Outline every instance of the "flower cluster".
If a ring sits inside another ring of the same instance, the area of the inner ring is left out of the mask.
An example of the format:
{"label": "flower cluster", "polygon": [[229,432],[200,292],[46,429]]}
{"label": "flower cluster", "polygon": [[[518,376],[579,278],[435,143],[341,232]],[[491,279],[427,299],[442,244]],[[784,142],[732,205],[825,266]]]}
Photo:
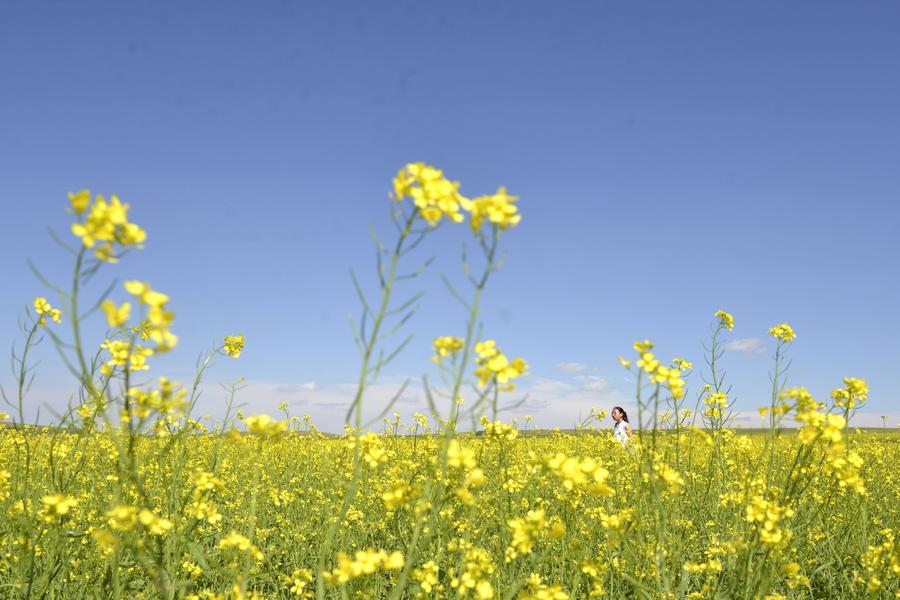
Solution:
{"label": "flower cluster", "polygon": [[460,597],[467,598],[470,594],[477,600],[489,600],[494,598],[495,592],[489,580],[495,569],[491,556],[486,550],[474,546],[462,540],[458,542],[453,542],[448,546],[452,550],[457,549],[462,551],[463,556],[461,573],[455,567],[449,570],[451,588],[455,590]]}
{"label": "flower cluster", "polygon": [[217,546],[219,549],[236,551],[239,553],[246,553],[253,557],[256,561],[260,561],[264,558],[262,552],[245,536],[233,530],[220,540]]}
{"label": "flower cluster", "polygon": [[146,333],[141,335],[142,339],[149,339],[156,343],[155,352],[165,352],[173,348],[177,342],[177,337],[169,330],[174,319],[174,313],[166,308],[169,298],[168,296],[152,289],[148,283],[133,280],[125,282],[124,286],[127,292],[147,308],[147,316],[141,331]]}
{"label": "flower cluster", "polygon": [[[781,394],[782,400],[794,400],[795,420],[804,424],[799,433],[801,443],[809,445],[819,442],[825,444],[825,459],[826,469],[836,477],[840,486],[849,488],[863,496],[866,492],[864,483],[860,473],[864,461],[856,451],[848,449],[844,433],[847,423],[843,415],[822,412],[824,405],[814,400],[806,388],[800,387],[787,389]],[[852,392],[848,392],[848,398],[856,398],[859,392],[868,389],[865,380],[846,379],[853,381],[847,386],[853,388]]]}
{"label": "flower cluster", "polygon": [[530,554],[532,552],[534,540],[545,531],[547,524],[544,509],[530,511],[523,517],[508,519],[507,524],[513,536],[505,552],[505,561],[508,563],[522,555]]}
{"label": "flower cluster", "polygon": [[78,503],[76,499],[60,494],[55,494],[51,495],[46,495],[42,497],[42,508],[38,515],[39,518],[46,523],[57,523],[61,521],[69,515],[71,511]]}
{"label": "flower cluster", "polygon": [[512,441],[518,437],[518,431],[514,425],[497,420],[492,422],[486,416],[482,416],[480,420],[486,439],[493,441]]}
{"label": "flower cluster", "polygon": [[782,323],[769,329],[769,333],[774,337],[784,343],[791,342],[796,339],[796,334],[790,325],[786,323]]}
{"label": "flower cluster", "polygon": [[130,317],[131,309],[131,303],[125,302],[118,306],[111,300],[107,299],[100,303],[100,307],[106,318],[109,327],[115,328],[120,327],[125,325]]}
{"label": "flower cluster", "polygon": [[859,573],[855,573],[854,582],[865,590],[866,594],[873,594],[887,589],[892,579],[896,581],[900,575],[900,540],[896,540],[893,530],[889,528],[884,528],[879,532],[882,538],[881,543],[869,545],[866,551],[860,558],[860,563],[863,570]]}
{"label": "flower cluster", "polygon": [[464,203],[464,207],[471,212],[471,227],[474,232],[480,231],[485,219],[492,224],[497,226],[501,229],[506,229],[516,225],[522,220],[515,202],[519,200],[517,196],[508,195],[505,187],[501,186],[495,194],[478,197]]}
{"label": "flower cluster", "polygon": [[464,348],[464,341],[461,337],[447,336],[442,336],[434,339],[432,344],[435,354],[432,358],[433,362],[440,364],[443,359],[452,356]]}
{"label": "flower cluster", "polygon": [[479,385],[483,387],[490,382],[497,382],[501,391],[511,391],[516,387],[511,381],[525,375],[529,365],[521,358],[517,358],[511,361],[500,351],[494,340],[487,340],[476,344],[475,350],[478,355],[475,361],[478,366],[475,372]]}
{"label": "flower cluster", "polygon": [[229,356],[233,358],[239,358],[240,355],[244,348],[245,342],[245,338],[243,334],[239,334],[234,336],[225,336],[224,341],[224,352]]}
{"label": "flower cluster", "polygon": [[287,431],[287,422],[283,420],[279,421],[267,414],[249,415],[244,420],[248,432],[256,436],[273,438],[279,436]]}
{"label": "flower cluster", "polygon": [[718,310],[714,315],[719,321],[719,326],[726,329],[730,331],[734,329],[734,319],[733,315],[723,310]]}
{"label": "flower cluster", "polygon": [[284,586],[288,591],[290,595],[302,598],[313,598],[312,584],[313,578],[312,573],[307,569],[293,569],[291,576],[282,576]]}
{"label": "flower cluster", "polygon": [[[665,385],[669,391],[673,399],[678,400],[684,396],[685,381],[682,377],[682,372],[692,368],[693,364],[683,358],[675,358],[671,366],[662,365],[652,351],[654,344],[648,340],[638,341],[633,342],[633,349],[638,353],[639,357],[635,364],[640,369],[647,373],[651,382],[660,385]],[[619,357],[620,364],[626,368],[631,368],[631,361]]]}
{"label": "flower cluster", "polygon": [[394,179],[394,198],[398,203],[407,197],[411,197],[415,205],[419,210],[422,218],[432,226],[437,225],[443,217],[457,223],[461,222],[465,219],[460,211],[465,200],[458,190],[460,183],[448,180],[440,169],[419,162],[408,164],[402,168]]}
{"label": "flower cluster", "polygon": [[712,392],[707,389],[704,399],[704,403],[707,407],[704,411],[703,415],[713,421],[722,419],[725,410],[728,406],[728,398],[726,392]]}
{"label": "flower cluster", "polygon": [[561,453],[556,454],[545,458],[543,462],[544,467],[559,479],[564,490],[571,491],[582,489],[603,496],[609,496],[614,495],[614,490],[607,483],[610,473],[608,469],[591,457],[581,459]]}
{"label": "flower cluster", "polygon": [[372,431],[354,438],[351,433],[347,443],[349,449],[355,449],[359,444],[362,460],[371,468],[376,468],[381,464],[387,461],[389,457],[388,452],[383,448],[380,436]]}
{"label": "flower cluster", "polygon": [[163,536],[173,528],[173,523],[169,520],[158,516],[152,511],[148,509],[142,509],[129,505],[118,505],[107,511],[107,524],[111,530],[121,532],[128,532],[133,530],[139,522],[149,534],[156,536]]}
{"label": "flower cluster", "polygon": [[522,220],[515,203],[519,198],[508,194],[502,185],[495,194],[468,199],[459,193],[459,183],[446,178],[441,169],[419,162],[406,164],[398,173],[393,182],[393,198],[398,202],[409,196],[423,218],[430,226],[435,226],[444,218],[456,223],[464,221],[463,209],[471,214],[471,228],[477,235],[486,220],[500,229],[506,229],[516,225]]}
{"label": "flower cluster", "polygon": [[679,472],[672,467],[658,460],[653,463],[653,470],[656,481],[661,482],[665,487],[665,491],[670,494],[676,494],[681,491],[685,483]]}
{"label": "flower cluster", "polygon": [[159,389],[146,391],[138,387],[131,388],[128,393],[131,404],[131,413],[140,418],[145,418],[154,413],[163,416],[178,416],[182,414],[186,406],[186,400],[187,391],[183,389],[176,383],[164,377],[159,377]]}
{"label": "flower cluster", "polygon": [[856,378],[846,377],[843,379],[845,386],[844,388],[837,388],[832,391],[831,396],[836,406],[848,409],[854,409],[867,400],[868,394],[868,386],[865,380]]}
{"label": "flower cluster", "polygon": [[756,530],[760,540],[768,549],[779,550],[785,548],[792,536],[792,532],[783,526],[786,519],[794,516],[795,512],[792,508],[780,506],[773,501],[767,500],[762,496],[758,495],[751,498],[745,510],[745,520],[749,523],[756,525]]}
{"label": "flower cluster", "polygon": [[45,297],[36,297],[33,302],[34,309],[38,316],[38,322],[40,326],[46,326],[46,317],[50,317],[55,323],[60,323],[61,319],[61,310],[52,307]]}
{"label": "flower cluster", "polygon": [[192,500],[188,507],[188,513],[192,518],[205,521],[213,525],[219,523],[223,518],[213,498],[215,493],[224,489],[224,482],[213,474],[206,471],[199,471],[194,475],[193,483]]}
{"label": "flower cluster", "polygon": [[141,248],[147,233],[137,225],[128,221],[127,216],[129,205],[121,203],[115,195],[107,202],[103,196],[97,195],[91,205],[89,190],[82,190],[68,195],[75,215],[84,215],[83,219],[71,226],[72,233],[80,238],[84,247],[92,249],[98,260],[113,263],[118,261],[118,253],[129,248]]}
{"label": "flower cluster", "polygon": [[355,579],[381,571],[392,571],[402,569],[405,563],[403,554],[398,551],[391,552],[390,554],[383,550],[366,549],[357,551],[352,558],[342,553],[338,554],[336,567],[331,571],[322,574],[327,584],[333,586],[343,585]]}
{"label": "flower cluster", "polygon": [[104,375],[111,376],[117,367],[127,367],[129,371],[140,371],[150,369],[146,359],[153,355],[154,350],[131,342],[126,340],[111,340],[107,339],[102,343],[100,347],[108,352],[110,357],[101,367],[101,371]]}

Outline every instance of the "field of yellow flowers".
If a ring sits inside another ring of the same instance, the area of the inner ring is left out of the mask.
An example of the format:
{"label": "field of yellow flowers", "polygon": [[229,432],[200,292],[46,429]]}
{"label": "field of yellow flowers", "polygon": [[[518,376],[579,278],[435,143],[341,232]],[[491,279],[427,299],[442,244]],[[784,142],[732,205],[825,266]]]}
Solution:
{"label": "field of yellow flowers", "polygon": [[[794,330],[784,322],[769,331],[777,342],[771,399],[760,409],[770,428],[750,434],[730,430],[733,405],[720,367],[720,334],[736,326],[732,314],[717,312],[699,393],[689,402],[686,388],[695,366],[685,360],[661,361],[650,341],[635,341],[633,357],[619,359],[636,381],[635,436],[624,446],[599,425],[607,413],[595,410],[572,432],[540,430],[530,421],[503,420],[508,395],[529,368],[524,359],[507,357],[496,340],[482,336],[479,302],[502,263],[501,241],[521,220],[516,198],[501,187],[495,194],[469,198],[437,168],[414,162],[397,173],[390,205],[397,236],[389,242],[374,236],[379,287],[367,292],[353,275],[361,306],[354,337],[360,355],[359,382],[343,436],[323,434],[304,416],[243,413],[236,409],[242,383],[235,382],[216,426],[192,415],[204,376],[218,355],[238,359],[246,343],[242,334],[229,335],[200,359],[195,380],[183,384],[149,373],[154,357],[178,345],[169,297],[138,278],[99,298],[83,298],[84,281],[147,243],[147,233],[128,219],[128,204],[84,191],[70,194],[71,237],[56,240],[73,254],[72,280],[63,286],[43,281],[57,297],[33,299],[14,358],[16,388],[4,390],[0,448],[0,598],[469,598],[482,599],[651,598],[900,598],[899,438],[893,433],[852,431],[847,424],[869,393],[865,380],[846,376],[828,399],[814,399],[805,388],[783,386]],[[393,341],[408,324],[420,295],[403,289],[427,265],[407,267],[411,252],[438,226],[458,227],[477,250],[463,256],[462,285],[445,278],[448,293],[459,301],[468,327],[434,338],[430,372],[421,382],[430,410],[403,423],[389,404],[373,423],[363,420],[366,392],[409,339]],[[40,338],[50,338],[73,377],[78,399],[50,427],[25,424],[33,364],[28,354]],[[103,315],[108,332],[100,348],[84,347],[83,328],[94,310]],[[782,428],[788,418],[798,429]]]}

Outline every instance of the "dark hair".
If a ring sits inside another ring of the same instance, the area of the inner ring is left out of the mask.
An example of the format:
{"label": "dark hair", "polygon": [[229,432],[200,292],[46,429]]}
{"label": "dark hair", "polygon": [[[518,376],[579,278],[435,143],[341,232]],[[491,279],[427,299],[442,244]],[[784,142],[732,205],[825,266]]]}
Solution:
{"label": "dark hair", "polygon": [[623,408],[619,406],[616,406],[611,410],[614,411],[618,410],[622,415],[622,420],[629,423],[628,417],[626,412]]}

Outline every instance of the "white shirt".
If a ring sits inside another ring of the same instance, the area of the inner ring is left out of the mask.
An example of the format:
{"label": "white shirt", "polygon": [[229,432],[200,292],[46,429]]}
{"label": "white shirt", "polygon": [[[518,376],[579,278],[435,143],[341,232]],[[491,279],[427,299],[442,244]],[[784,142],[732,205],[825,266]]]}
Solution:
{"label": "white shirt", "polygon": [[628,443],[629,439],[627,428],[627,422],[623,420],[618,422],[615,426],[614,431],[614,438],[618,441],[624,446]]}

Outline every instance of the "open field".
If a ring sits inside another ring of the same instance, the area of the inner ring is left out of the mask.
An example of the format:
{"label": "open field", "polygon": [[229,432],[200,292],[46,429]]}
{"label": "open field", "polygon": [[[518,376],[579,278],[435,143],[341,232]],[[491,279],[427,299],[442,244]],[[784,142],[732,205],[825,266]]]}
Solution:
{"label": "open field", "polygon": [[[593,408],[576,431],[545,431],[528,415],[521,422],[501,420],[507,395],[530,367],[480,335],[479,301],[501,264],[499,239],[520,221],[516,200],[501,187],[495,194],[468,199],[436,168],[412,162],[398,172],[390,205],[398,239],[388,246],[375,238],[379,286],[368,295],[353,275],[362,310],[353,332],[360,355],[359,378],[343,436],[318,433],[309,416],[291,416],[284,401],[282,418],[236,411],[243,380],[226,387],[228,400],[213,426],[194,416],[204,374],[216,356],[241,357],[244,335],[230,335],[198,359],[195,380],[185,387],[164,377],[145,378],[155,356],[171,351],[178,342],[168,296],[137,279],[124,282],[127,301],[83,297],[83,285],[105,266],[142,247],[147,233],[127,219],[128,205],[83,191],[70,194],[71,232],[78,241],[69,288],[55,287],[59,301],[36,297],[23,322],[24,342],[12,353],[16,385],[3,395],[13,414],[1,413],[0,472],[0,595],[4,598],[146,598],[204,600],[280,598],[469,598],[479,599],[684,598],[796,599],[893,597],[899,593],[900,447],[896,430],[855,430],[847,425],[869,395],[866,381],[847,376],[824,403],[803,388],[783,386],[794,330],[785,322],[770,328],[776,346],[771,399],[758,409],[769,429],[734,431],[726,427],[735,408],[721,367],[722,337],[735,328],[732,314],[715,312],[700,394],[688,408],[685,388],[694,364],[681,358],[662,364],[649,341],[634,341],[635,358],[618,360],[635,380],[634,423],[655,423],[631,433],[623,420],[615,438],[608,432],[606,411]],[[394,301],[395,282],[415,277],[397,266],[442,220],[459,224],[483,254],[477,268],[463,258],[467,298],[446,279],[447,290],[466,308],[463,335],[433,338],[432,380],[423,375],[423,393],[430,410],[403,424],[389,401],[378,418],[363,419],[367,390],[408,341],[386,343],[411,318],[423,293]],[[33,365],[28,353],[41,338],[49,338],[75,382],[77,399],[51,424],[37,428],[24,424]],[[82,326],[95,310],[105,316],[106,336],[99,348],[86,348]]]}
{"label": "open field", "polygon": [[[200,435],[186,439],[140,438],[131,449],[126,441],[100,433],[44,435],[29,434],[31,463],[26,472],[20,461],[23,437],[13,429],[0,432],[0,472],[7,472],[3,481],[0,574],[7,598],[36,593],[49,598],[114,597],[311,597],[315,590],[319,552],[338,515],[343,514],[330,545],[340,552],[324,571],[327,597],[388,597],[403,578],[404,597],[603,597],[657,597],[666,591],[679,597],[891,597],[897,589],[898,551],[894,536],[900,517],[896,468],[900,458],[897,432],[850,434],[846,446],[861,457],[865,491],[855,490],[819,461],[794,462],[805,451],[795,432],[767,445],[765,435],[665,433],[625,450],[607,434],[526,436],[501,425],[484,436],[453,442],[446,461],[440,459],[441,435],[363,437],[363,474],[345,509],[341,506],[354,466],[354,437]],[[134,454],[135,478],[121,470],[117,447]],[[423,503],[427,500],[441,509],[431,513]]]}

